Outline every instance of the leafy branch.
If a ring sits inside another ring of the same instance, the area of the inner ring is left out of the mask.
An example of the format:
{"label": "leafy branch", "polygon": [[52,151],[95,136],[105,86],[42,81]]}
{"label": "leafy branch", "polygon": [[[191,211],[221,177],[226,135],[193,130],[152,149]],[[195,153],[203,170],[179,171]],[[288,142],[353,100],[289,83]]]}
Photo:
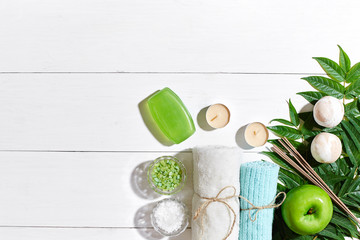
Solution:
{"label": "leafy branch", "polygon": [[[290,99],[288,103],[289,113],[289,120],[278,118],[271,120],[270,123],[276,122],[279,125],[271,126],[267,126],[269,130],[279,137],[287,137],[296,148],[305,158],[313,168],[334,192],[349,208],[357,217],[360,217],[360,178],[358,170],[360,163],[360,110],[359,106],[360,84],[360,62],[352,66],[350,59],[344,50],[338,45],[340,51],[339,58],[339,63],[324,57],[316,57],[314,58],[326,73],[328,77],[320,76],[312,76],[301,78],[310,84],[316,90],[296,93],[313,105],[320,99],[325,96],[331,96],[344,101],[345,116],[342,122],[337,126],[331,129],[320,126],[315,122],[312,112],[301,113],[297,112]],[[310,240],[315,238],[320,240],[331,239],[345,239],[345,237],[360,238],[360,234],[357,230],[358,225],[334,205],[334,212],[333,217],[329,225],[322,231],[314,236],[301,236],[294,233],[288,228],[282,219],[280,210],[275,211],[274,229],[273,239],[277,239]],[[339,137],[342,142],[343,148],[343,152],[340,157],[336,162],[329,164],[321,164],[315,161],[311,155],[310,150],[310,144],[313,138],[321,132],[327,132],[332,133]],[[307,183],[307,181],[302,177],[286,162],[273,152],[265,151],[261,153],[268,156],[272,161],[280,166],[278,190],[287,192],[296,187]],[[276,140],[269,140],[270,143],[277,144]]]}

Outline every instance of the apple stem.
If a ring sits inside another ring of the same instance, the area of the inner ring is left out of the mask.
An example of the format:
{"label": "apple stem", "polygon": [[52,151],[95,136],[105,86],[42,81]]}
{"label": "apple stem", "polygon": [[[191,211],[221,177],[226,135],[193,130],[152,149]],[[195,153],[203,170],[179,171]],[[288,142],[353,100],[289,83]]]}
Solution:
{"label": "apple stem", "polygon": [[312,208],[311,207],[307,213],[309,215],[310,215],[314,213],[315,213],[314,209]]}

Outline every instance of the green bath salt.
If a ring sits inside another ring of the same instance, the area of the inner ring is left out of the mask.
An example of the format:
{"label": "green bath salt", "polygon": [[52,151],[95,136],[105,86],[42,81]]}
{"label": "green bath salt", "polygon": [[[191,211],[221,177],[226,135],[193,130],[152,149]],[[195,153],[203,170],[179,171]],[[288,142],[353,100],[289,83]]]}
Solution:
{"label": "green bath salt", "polygon": [[167,191],[171,191],[178,187],[180,184],[182,180],[182,171],[180,166],[179,163],[171,159],[164,159],[155,163],[152,169],[151,176],[153,182],[156,187],[162,190]]}

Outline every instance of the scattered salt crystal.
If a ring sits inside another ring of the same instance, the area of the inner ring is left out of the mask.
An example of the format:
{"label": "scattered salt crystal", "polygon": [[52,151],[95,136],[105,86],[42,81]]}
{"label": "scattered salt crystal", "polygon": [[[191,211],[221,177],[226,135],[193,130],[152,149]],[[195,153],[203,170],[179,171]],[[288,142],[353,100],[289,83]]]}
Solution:
{"label": "scattered salt crystal", "polygon": [[181,227],[185,219],[186,215],[185,209],[183,205],[173,200],[167,200],[160,202],[154,210],[153,215],[156,224],[160,229],[169,234],[178,231]]}

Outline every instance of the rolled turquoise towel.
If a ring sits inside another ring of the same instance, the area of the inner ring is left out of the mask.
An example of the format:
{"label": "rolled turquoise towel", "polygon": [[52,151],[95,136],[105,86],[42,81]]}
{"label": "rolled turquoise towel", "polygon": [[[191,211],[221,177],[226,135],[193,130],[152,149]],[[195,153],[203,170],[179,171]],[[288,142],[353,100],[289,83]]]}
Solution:
{"label": "rolled turquoise towel", "polygon": [[[270,204],[273,200],[276,194],[279,168],[278,166],[272,163],[268,162],[256,161],[258,162],[250,162],[242,164],[240,170],[240,195],[247,199],[256,206],[264,206]],[[249,218],[249,210],[240,210],[240,227],[239,240],[272,240],[272,226],[274,213],[274,209],[262,209],[257,215],[256,221],[252,222]],[[247,209],[251,207],[245,200],[240,199],[240,209]],[[251,216],[254,220],[256,210],[251,210]]]}

